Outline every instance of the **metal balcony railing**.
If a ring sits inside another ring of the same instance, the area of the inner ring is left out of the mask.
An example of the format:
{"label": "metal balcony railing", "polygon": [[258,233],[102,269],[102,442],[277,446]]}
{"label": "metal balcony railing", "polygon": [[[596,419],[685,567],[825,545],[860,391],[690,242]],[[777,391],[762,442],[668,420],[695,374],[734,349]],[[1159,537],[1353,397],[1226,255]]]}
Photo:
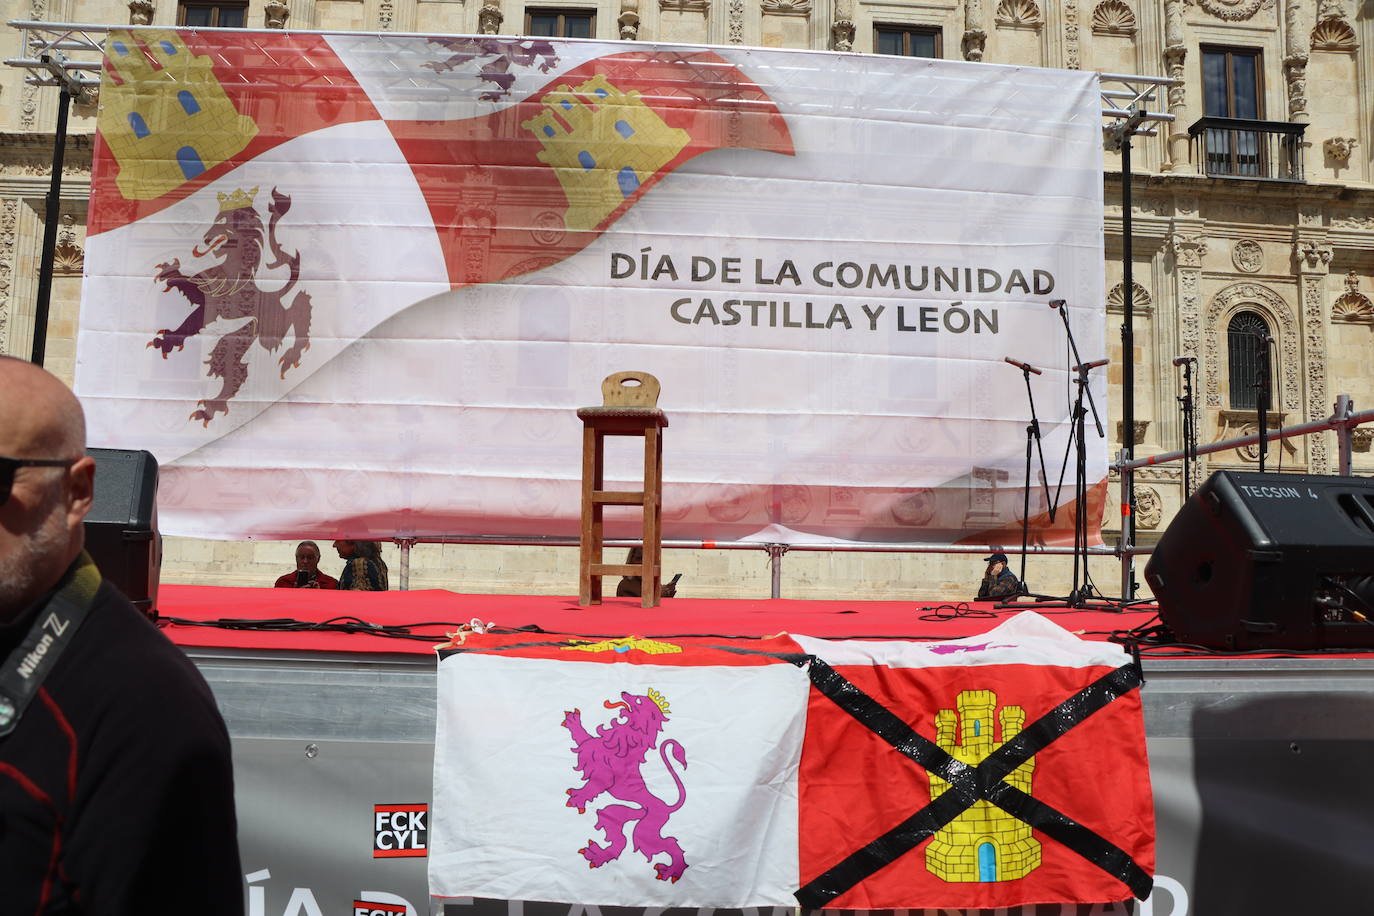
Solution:
{"label": "metal balcony railing", "polygon": [[1302,139],[1307,124],[1232,118],[1204,117],[1189,127],[1189,135],[1193,140],[1194,158],[1208,177],[1233,177],[1303,182]]}

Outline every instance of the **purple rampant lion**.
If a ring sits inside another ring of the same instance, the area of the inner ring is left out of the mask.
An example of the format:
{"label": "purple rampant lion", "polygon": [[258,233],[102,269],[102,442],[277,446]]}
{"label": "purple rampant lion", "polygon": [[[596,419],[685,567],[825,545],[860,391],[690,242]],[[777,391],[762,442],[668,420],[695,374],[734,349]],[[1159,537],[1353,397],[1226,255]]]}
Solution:
{"label": "purple rampant lion", "polygon": [[626,804],[606,804],[598,811],[595,829],[604,832],[605,846],[591,840],[579,852],[594,869],[618,858],[627,846],[626,827],[631,821],[637,822],[632,831],[633,847],[650,862],[663,853],[670,861],[653,863],[658,879],[678,882],[688,866],[678,839],[662,834],[671,815],[683,806],[686,796],[684,784],[668,758],[669,749],[680,768],[686,770],[686,752],[676,740],[663,741],[659,755],[678,788],[679,799],[671,806],[651,793],[642,775],[643,766],[667,720],[668,704],[661,694],[651,689],[647,696],[621,692],[621,702],[604,701],[605,708],[622,710],[610,724],[597,726],[595,734],[588,733],[582,724],[580,710],[567,711],[562,724],[574,739],[575,767],[585,779],[583,786],[568,789],[567,805],[584,814],[589,804],[604,793]]}

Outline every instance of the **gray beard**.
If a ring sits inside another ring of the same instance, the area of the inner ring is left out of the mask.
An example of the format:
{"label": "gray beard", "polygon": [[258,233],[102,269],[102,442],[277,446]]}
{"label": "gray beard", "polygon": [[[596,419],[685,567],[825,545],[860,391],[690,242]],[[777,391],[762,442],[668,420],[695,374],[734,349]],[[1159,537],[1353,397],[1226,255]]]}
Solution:
{"label": "gray beard", "polygon": [[[0,620],[11,619],[53,584],[53,564],[64,559],[69,546],[65,512],[61,502],[62,488],[54,486],[44,507],[46,511],[41,522],[32,530],[21,535],[14,551],[7,556],[0,556]],[[56,575],[60,577],[62,570],[57,570]]]}

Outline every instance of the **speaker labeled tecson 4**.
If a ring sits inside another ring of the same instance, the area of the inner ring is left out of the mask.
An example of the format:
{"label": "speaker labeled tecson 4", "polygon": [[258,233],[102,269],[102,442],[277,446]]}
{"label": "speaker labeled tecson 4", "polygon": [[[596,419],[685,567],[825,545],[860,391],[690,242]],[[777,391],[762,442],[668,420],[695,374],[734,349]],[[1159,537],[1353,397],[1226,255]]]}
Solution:
{"label": "speaker labeled tecson 4", "polygon": [[1159,541],[1145,569],[1145,577],[1159,602],[1161,618],[1179,641],[1224,650],[1374,648],[1374,481],[1367,478],[1221,471],[1212,475],[1180,510]]}

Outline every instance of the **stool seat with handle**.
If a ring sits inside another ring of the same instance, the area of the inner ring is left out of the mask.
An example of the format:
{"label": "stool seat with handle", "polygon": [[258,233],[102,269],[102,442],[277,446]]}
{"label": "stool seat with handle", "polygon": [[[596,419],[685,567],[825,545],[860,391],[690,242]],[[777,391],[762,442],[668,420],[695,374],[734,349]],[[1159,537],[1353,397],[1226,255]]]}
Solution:
{"label": "stool seat with handle", "polygon": [[[665,413],[656,406],[660,389],[659,381],[647,372],[625,371],[608,376],[602,383],[603,406],[578,408],[577,415],[584,423],[579,584],[579,604],[583,606],[601,603],[603,575],[641,576],[641,605],[646,608],[659,605],[661,587],[662,430],[669,425]],[[639,506],[642,510],[642,563],[637,565],[603,563],[604,527],[603,512],[606,505]],[[644,439],[643,482],[640,490],[605,490],[604,485],[605,438],[609,436],[636,436]]]}

